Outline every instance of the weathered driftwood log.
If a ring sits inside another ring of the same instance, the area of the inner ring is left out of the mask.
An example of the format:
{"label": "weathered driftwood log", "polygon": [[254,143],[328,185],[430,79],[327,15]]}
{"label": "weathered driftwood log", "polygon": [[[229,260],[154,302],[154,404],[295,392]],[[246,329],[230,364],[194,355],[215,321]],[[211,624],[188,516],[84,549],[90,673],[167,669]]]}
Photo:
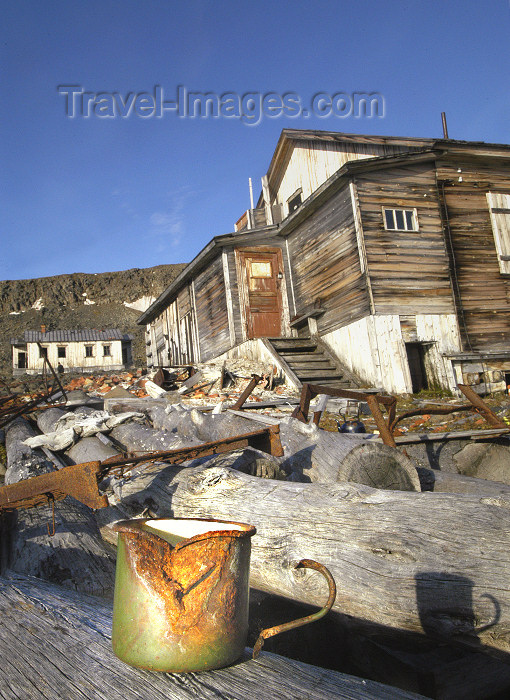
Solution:
{"label": "weathered driftwood log", "polygon": [[301,471],[311,482],[349,481],[369,485],[376,488],[400,490],[420,490],[420,482],[413,462],[403,453],[374,440],[371,434],[343,434],[321,430],[313,424],[304,424],[294,418],[286,418],[280,422],[280,434],[285,453],[284,468],[289,471]]}
{"label": "weathered driftwood log", "polygon": [[[50,505],[24,510],[17,510],[13,516],[4,559],[10,568],[20,573],[41,577],[92,594],[109,596],[113,593],[115,566],[111,551],[102,540],[92,509],[68,497],[54,504],[55,524],[55,533],[52,537],[48,534],[53,528],[53,511]],[[6,432],[8,463],[6,483],[12,483],[53,470],[52,464],[20,442],[35,432],[25,420],[21,419],[10,424]]]}
{"label": "weathered driftwood log", "polygon": [[2,650],[0,673],[1,696],[7,700],[31,699],[66,700],[126,700],[149,697],[153,700],[219,700],[243,700],[254,697],[262,697],[266,700],[291,700],[344,698],[348,700],[393,700],[423,697],[370,681],[294,661],[263,651],[257,660],[251,660],[248,649],[242,660],[229,668],[200,673],[178,674],[151,673],[128,666],[114,656],[111,646],[112,607],[104,602],[34,579],[16,576],[0,580],[0,643]]}
{"label": "weathered driftwood log", "polygon": [[43,433],[48,433],[53,431],[55,425],[60,418],[66,415],[67,411],[65,411],[60,408],[54,407],[56,408],[50,408],[40,412],[39,416],[37,418],[37,425],[39,429]]}
{"label": "weathered driftwood log", "polygon": [[99,437],[93,436],[81,439],[66,451],[66,455],[71,463],[78,464],[93,461],[103,461],[120,453],[112,445],[104,442]]}
{"label": "weathered driftwood log", "polygon": [[33,450],[22,442],[29,437],[33,437],[36,433],[28,421],[23,418],[18,418],[7,425],[5,432],[5,439],[7,459],[7,468],[5,476],[5,484],[15,483],[20,480],[32,477],[44,471],[48,471],[52,469],[51,463],[40,449]]}
{"label": "weathered driftwood log", "polygon": [[110,437],[120,444],[124,449],[134,452],[148,452],[153,451],[177,449],[181,447],[190,446],[198,443],[198,439],[183,438],[179,434],[166,430],[153,428],[135,423],[130,423],[116,426],[110,433]]}
{"label": "weathered driftwood log", "polygon": [[418,467],[417,470],[421,485],[423,491],[429,491],[450,493],[467,494],[482,497],[492,497],[497,498],[502,495],[510,498],[510,486],[499,482],[466,476],[459,474],[452,473]]}
{"label": "weathered driftwood log", "polygon": [[340,612],[387,627],[430,634],[443,640],[510,653],[510,499],[451,494],[385,491],[348,483],[308,484],[259,479],[225,468],[162,468],[153,467],[116,483],[116,501],[127,516],[139,513],[150,503],[160,516],[227,518],[256,525],[258,531],[252,542],[251,583],[254,587],[305,602],[323,603],[324,583],[319,575],[294,569],[294,563],[303,558],[315,559],[329,568],[336,579],[338,591],[335,607]]}
{"label": "weathered driftwood log", "polygon": [[[449,645],[404,632],[369,629],[337,613],[331,613],[317,623],[299,628],[290,634],[278,635],[266,641],[263,649],[291,658],[389,684],[408,691],[419,692],[437,700],[485,700],[507,697],[510,693],[510,665],[489,654],[458,646]],[[314,613],[317,608],[252,589],[250,593],[250,626],[249,645],[254,644],[260,630],[274,625],[276,621],[296,619]]]}

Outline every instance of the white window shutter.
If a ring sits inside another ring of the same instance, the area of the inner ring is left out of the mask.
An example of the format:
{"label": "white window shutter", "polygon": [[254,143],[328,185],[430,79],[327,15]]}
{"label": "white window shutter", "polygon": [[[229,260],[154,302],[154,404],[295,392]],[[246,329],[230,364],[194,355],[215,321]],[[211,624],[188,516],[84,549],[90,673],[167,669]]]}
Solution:
{"label": "white window shutter", "polygon": [[487,197],[496,249],[501,273],[510,274],[510,194],[493,193],[489,192]]}

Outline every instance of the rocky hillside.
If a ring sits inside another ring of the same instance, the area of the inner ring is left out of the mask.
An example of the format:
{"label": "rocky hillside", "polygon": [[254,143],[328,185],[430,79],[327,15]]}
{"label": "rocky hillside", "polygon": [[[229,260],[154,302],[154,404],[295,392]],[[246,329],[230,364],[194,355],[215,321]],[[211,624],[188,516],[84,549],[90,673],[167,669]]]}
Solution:
{"label": "rocky hillside", "polygon": [[24,330],[38,330],[41,324],[46,325],[47,330],[57,329],[116,328],[134,335],[133,352],[135,364],[145,365],[143,328],[135,324],[149,297],[157,297],[177,276],[186,265],[175,264],[157,266],[151,268],[93,274],[78,273],[26,280],[0,281],[0,377],[9,378],[11,374],[11,361],[10,338],[21,336]]}

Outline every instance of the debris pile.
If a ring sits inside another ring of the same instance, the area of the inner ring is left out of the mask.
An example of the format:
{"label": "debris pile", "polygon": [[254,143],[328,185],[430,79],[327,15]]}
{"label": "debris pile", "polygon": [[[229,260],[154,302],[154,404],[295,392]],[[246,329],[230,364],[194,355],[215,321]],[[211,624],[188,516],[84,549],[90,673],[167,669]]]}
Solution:
{"label": "debris pile", "polygon": [[[295,572],[295,564],[303,558],[327,567],[339,587],[327,628],[307,631],[307,651],[293,652],[299,631],[264,646],[310,663],[398,685],[388,697],[405,697],[408,690],[446,685],[454,667],[473,696],[484,697],[481,679],[493,694],[510,686],[510,672],[505,663],[490,656],[510,654],[510,590],[507,573],[510,566],[510,475],[488,469],[488,463],[509,464],[508,400],[481,400],[464,387],[467,400],[403,401],[371,391],[350,391],[306,384],[300,396],[291,394],[269,368],[244,365],[169,368],[149,373],[138,371],[96,376],[64,377],[63,385],[37,395],[21,395],[4,386],[0,407],[5,423],[6,470],[4,486],[0,487],[1,526],[9,536],[4,538],[2,576],[32,577],[106,598],[113,596],[116,536],[110,525],[120,520],[136,518],[182,518],[215,519],[249,523],[258,529],[252,543],[251,587],[257,590],[250,608],[257,623],[249,628],[249,644],[253,644],[262,629],[282,620],[264,615],[264,606],[283,606],[281,595],[296,607],[288,617],[303,617],[302,603],[321,607],[325,601],[324,581],[314,573]],[[339,432],[340,422],[352,411],[367,432]],[[455,422],[463,428],[460,437],[434,427],[448,428]],[[337,640],[338,654],[327,656],[332,639]],[[370,648],[370,654],[358,656],[360,646]],[[8,579],[0,578],[6,592],[10,590]],[[433,661],[424,666],[423,653]]]}

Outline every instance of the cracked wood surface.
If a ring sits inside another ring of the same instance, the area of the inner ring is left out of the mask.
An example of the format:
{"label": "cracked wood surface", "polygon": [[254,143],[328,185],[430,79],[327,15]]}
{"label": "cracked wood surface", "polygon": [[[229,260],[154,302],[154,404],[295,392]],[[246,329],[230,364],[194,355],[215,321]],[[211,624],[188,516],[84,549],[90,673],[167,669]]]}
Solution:
{"label": "cracked wood surface", "polygon": [[333,698],[377,700],[419,699],[421,696],[355,677],[305,664],[265,652],[255,661],[251,659],[248,650],[240,661],[228,668],[200,673],[178,674],[153,673],[130,667],[115,657],[111,648],[112,609],[110,604],[100,599],[80,594],[40,580],[8,573],[6,578],[0,578],[0,643],[2,650],[2,663],[0,667],[0,698],[7,700],[130,700],[138,698],[157,700],[242,700],[255,697],[271,700],[329,700]]}
{"label": "cracked wood surface", "polygon": [[253,537],[250,583],[253,587],[297,600],[322,606],[327,596],[325,584],[320,574],[294,570],[294,563],[303,558],[313,559],[327,566],[335,578],[338,591],[334,609],[355,618],[392,628],[428,634],[438,639],[502,654],[507,661],[510,648],[510,596],[508,574],[510,563],[510,499],[503,494],[498,497],[436,493],[385,491],[350,483],[298,483],[260,479],[222,467],[183,468],[154,466],[145,471],[141,470],[116,485],[116,503],[127,516],[138,514],[148,505],[161,517],[189,517],[230,519],[255,525],[258,533]]}

